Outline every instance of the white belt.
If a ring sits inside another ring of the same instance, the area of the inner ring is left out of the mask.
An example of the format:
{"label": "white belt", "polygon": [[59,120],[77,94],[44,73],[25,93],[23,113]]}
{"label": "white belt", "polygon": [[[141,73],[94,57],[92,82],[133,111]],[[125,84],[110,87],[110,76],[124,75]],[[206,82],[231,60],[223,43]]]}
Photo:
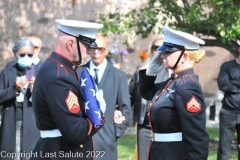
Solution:
{"label": "white belt", "polygon": [[42,130],[44,131],[40,130],[41,139],[42,138],[50,138],[57,137],[61,137],[62,135],[59,129],[54,129],[52,130]]}
{"label": "white belt", "polygon": [[156,133],[151,132],[151,136],[150,136],[152,141],[161,142],[171,142],[178,141],[182,141],[182,132],[172,133],[168,133],[164,134]]}

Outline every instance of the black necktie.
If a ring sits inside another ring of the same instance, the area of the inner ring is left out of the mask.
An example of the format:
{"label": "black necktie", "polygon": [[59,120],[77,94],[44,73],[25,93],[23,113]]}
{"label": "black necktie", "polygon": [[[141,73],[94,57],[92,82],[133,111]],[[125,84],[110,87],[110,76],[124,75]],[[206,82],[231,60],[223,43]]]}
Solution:
{"label": "black necktie", "polygon": [[95,73],[94,78],[96,84],[98,84],[98,69],[96,67],[94,70]]}

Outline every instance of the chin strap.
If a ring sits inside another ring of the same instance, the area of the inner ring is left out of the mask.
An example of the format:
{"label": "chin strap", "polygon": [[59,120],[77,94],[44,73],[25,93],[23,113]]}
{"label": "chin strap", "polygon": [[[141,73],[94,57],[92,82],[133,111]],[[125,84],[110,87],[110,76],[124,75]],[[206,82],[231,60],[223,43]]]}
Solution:
{"label": "chin strap", "polygon": [[79,64],[83,63],[82,62],[82,60],[81,53],[79,43],[79,34],[76,35],[77,46],[79,58]]}
{"label": "chin strap", "polygon": [[185,49],[183,49],[175,64],[174,67],[170,68],[173,70],[175,70],[175,69],[177,66],[181,58],[185,51]]}

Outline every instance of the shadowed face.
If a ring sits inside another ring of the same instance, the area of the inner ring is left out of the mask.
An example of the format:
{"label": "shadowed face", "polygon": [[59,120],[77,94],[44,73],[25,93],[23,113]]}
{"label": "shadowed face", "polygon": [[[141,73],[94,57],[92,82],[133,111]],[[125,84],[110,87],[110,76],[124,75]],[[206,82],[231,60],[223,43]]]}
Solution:
{"label": "shadowed face", "polygon": [[96,38],[95,44],[96,43],[98,47],[97,49],[91,49],[90,56],[93,63],[97,66],[101,64],[104,60],[108,54],[107,42],[105,38],[103,36],[99,35],[97,35]]}
{"label": "shadowed face", "polygon": [[177,60],[181,53],[181,51],[169,52],[163,51],[161,54],[161,58],[163,59],[162,62],[165,68],[170,68],[174,67],[174,66],[177,61]]}
{"label": "shadowed face", "polygon": [[[82,60],[81,64],[85,58],[86,58],[88,53],[90,53],[90,46],[87,44],[81,41],[79,42],[78,43],[79,43],[81,55]],[[77,62],[78,62],[80,58],[78,54],[77,44],[76,43],[75,51],[76,49],[76,54],[78,58],[76,59],[78,59]]]}

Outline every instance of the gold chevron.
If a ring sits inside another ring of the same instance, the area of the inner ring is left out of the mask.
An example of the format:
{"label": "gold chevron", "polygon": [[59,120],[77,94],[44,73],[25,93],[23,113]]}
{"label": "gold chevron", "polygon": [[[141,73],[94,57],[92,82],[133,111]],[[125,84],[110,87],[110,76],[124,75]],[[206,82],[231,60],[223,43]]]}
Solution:
{"label": "gold chevron", "polygon": [[66,97],[66,102],[69,109],[72,109],[80,107],[79,106],[78,98],[77,97],[75,93],[73,93],[70,89],[69,91],[67,99]]}

